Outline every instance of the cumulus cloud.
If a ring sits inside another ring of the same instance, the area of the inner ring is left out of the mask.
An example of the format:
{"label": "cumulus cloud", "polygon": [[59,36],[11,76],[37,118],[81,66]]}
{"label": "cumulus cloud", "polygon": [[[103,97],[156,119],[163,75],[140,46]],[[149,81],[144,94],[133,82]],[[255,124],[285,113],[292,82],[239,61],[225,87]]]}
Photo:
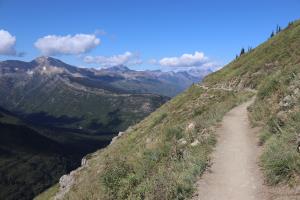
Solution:
{"label": "cumulus cloud", "polygon": [[160,65],[164,67],[194,67],[201,66],[208,63],[209,61],[209,60],[204,54],[204,53],[196,51],[194,54],[184,54],[179,57],[170,57],[162,58],[159,62]]}
{"label": "cumulus cloud", "polygon": [[131,66],[135,65],[140,64],[142,63],[141,59],[140,59],[138,54],[134,54],[134,53],[128,51],[123,54],[110,56],[111,57],[103,56],[85,56],[84,58],[84,62],[89,63],[99,64],[102,67],[111,67],[119,65],[126,65]]}
{"label": "cumulus cloud", "polygon": [[0,29],[0,54],[3,55],[17,55],[17,53],[15,49],[16,41],[16,37],[12,35],[7,31],[2,29]]}
{"label": "cumulus cloud", "polygon": [[36,48],[40,50],[42,54],[50,56],[59,55],[76,55],[88,52],[89,51],[94,48],[100,44],[100,39],[97,38],[95,34],[77,34],[73,36],[71,35],[61,36],[53,35],[49,35],[42,38],[39,38],[34,44]]}

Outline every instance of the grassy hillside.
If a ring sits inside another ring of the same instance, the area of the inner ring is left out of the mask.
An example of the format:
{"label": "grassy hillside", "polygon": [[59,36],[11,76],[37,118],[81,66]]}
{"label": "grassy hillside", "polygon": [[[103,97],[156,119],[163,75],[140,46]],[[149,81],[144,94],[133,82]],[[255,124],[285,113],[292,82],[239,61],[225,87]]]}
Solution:
{"label": "grassy hillside", "polygon": [[260,143],[265,145],[265,149],[261,158],[261,164],[264,170],[266,176],[266,180],[271,184],[276,184],[282,182],[294,185],[299,184],[300,166],[300,157],[296,150],[300,131],[300,72],[300,21],[296,21],[281,32],[249,53],[242,56],[222,70],[208,77],[204,82],[208,85],[224,85],[237,88],[250,87],[257,90],[257,98],[250,110],[250,115],[254,125],[260,125],[264,127],[260,137]]}
{"label": "grassy hillside", "polygon": [[259,89],[263,82],[270,77],[275,74],[285,70],[289,66],[296,65],[300,63],[300,52],[299,45],[300,41],[299,37],[300,21],[296,21],[278,34],[273,37],[253,50],[239,57],[231,63],[222,69],[206,77],[205,81],[204,81],[206,85],[225,85],[229,87],[242,88],[246,87]]}
{"label": "grassy hillside", "polygon": [[[108,145],[114,135],[147,116],[170,98],[153,94],[142,94],[124,93],[104,83],[108,82],[109,76],[96,77],[98,82],[88,78],[93,75],[91,70],[73,67],[53,58],[41,57],[30,62],[14,61],[6,61],[0,62],[0,178],[0,199],[30,199],[58,181],[61,176],[78,167],[83,156]],[[74,81],[71,77],[85,77],[83,83]],[[84,82],[88,80],[92,82]]]}
{"label": "grassy hillside", "polygon": [[[249,98],[253,95],[252,91],[256,90],[256,100],[249,110],[252,123],[263,127],[259,142],[264,145],[264,151],[260,161],[268,183],[273,184],[281,183],[298,184],[300,169],[300,157],[296,150],[297,144],[297,136],[300,130],[300,65],[300,20],[292,24],[275,36],[253,50],[241,56],[219,71],[207,77],[202,86],[195,85],[182,94],[173,99],[123,135],[114,143],[105,149],[92,154],[86,166],[75,174],[75,183],[63,199],[181,199],[189,198],[192,193],[195,178],[203,172],[209,163],[209,155],[216,141],[213,128],[231,108]],[[50,193],[44,193],[41,199]]]}
{"label": "grassy hillside", "polygon": [[[88,165],[86,168],[76,175],[76,184],[66,196],[66,199],[108,199],[181,199],[191,196],[193,189],[193,184],[196,177],[204,171],[209,162],[209,153],[211,152],[216,140],[212,126],[222,119],[223,115],[233,107],[250,97],[252,93],[218,90],[206,90],[196,84],[185,92],[163,106],[140,123],[129,130],[111,145],[106,148],[89,156]],[[40,199],[48,195],[45,192]]]}

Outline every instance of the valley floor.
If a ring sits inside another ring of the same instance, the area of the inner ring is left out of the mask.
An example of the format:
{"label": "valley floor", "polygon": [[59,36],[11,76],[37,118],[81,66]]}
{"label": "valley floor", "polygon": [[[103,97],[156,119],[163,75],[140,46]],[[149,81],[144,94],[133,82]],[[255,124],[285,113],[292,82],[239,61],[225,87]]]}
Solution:
{"label": "valley floor", "polygon": [[217,200],[221,199],[226,200],[253,200],[257,199],[261,200],[268,199],[267,190],[263,183],[263,177],[258,166],[259,150],[260,152],[256,138],[257,129],[251,128],[248,118],[247,108],[252,102],[252,100],[235,108],[228,113],[225,116],[220,127],[217,131],[218,139],[218,143],[213,156],[212,165],[197,183],[197,190],[198,190],[193,199],[210,200]]}

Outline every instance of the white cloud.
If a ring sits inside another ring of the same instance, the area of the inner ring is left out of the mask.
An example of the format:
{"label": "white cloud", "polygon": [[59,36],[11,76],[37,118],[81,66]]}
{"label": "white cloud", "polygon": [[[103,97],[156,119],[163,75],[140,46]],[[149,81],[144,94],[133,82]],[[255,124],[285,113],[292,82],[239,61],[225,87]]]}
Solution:
{"label": "white cloud", "polygon": [[164,58],[159,61],[159,64],[164,67],[196,67],[201,66],[208,63],[209,62],[208,58],[204,55],[204,53],[196,51],[194,54],[184,54],[179,57],[168,57]]}
{"label": "white cloud", "polygon": [[84,62],[89,63],[94,63],[98,64],[102,67],[111,67],[119,65],[126,65],[130,66],[140,64],[142,63],[141,59],[140,59],[138,54],[135,54],[131,52],[125,52],[124,54],[109,56],[111,57],[101,56],[88,56],[84,57]]}
{"label": "white cloud", "polygon": [[0,31],[0,54],[5,55],[17,55],[15,48],[16,42],[16,37],[10,34],[9,32],[2,29]]}
{"label": "white cloud", "polygon": [[34,44],[36,48],[40,50],[42,54],[50,56],[51,55],[76,55],[88,52],[89,51],[94,48],[100,44],[100,39],[97,38],[95,34],[77,34],[73,36],[69,35],[64,36],[50,35],[38,39]]}

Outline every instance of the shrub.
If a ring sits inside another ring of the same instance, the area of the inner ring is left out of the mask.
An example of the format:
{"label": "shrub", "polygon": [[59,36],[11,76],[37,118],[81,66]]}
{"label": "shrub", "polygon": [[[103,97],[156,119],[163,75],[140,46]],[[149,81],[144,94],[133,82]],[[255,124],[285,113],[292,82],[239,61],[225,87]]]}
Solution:
{"label": "shrub", "polygon": [[264,130],[261,134],[260,132],[259,139],[259,145],[261,145],[265,144],[265,143],[273,134],[271,132]]}
{"label": "shrub", "polygon": [[257,96],[261,99],[263,99],[271,94],[279,88],[280,84],[280,83],[277,79],[272,77],[272,78],[268,79],[270,80],[265,81],[265,85],[264,83],[261,88],[260,88]]}
{"label": "shrub", "polygon": [[[116,199],[119,197],[119,192],[120,186],[124,184],[124,180],[122,180],[129,177],[127,176],[132,176],[133,171],[132,167],[123,160],[114,160],[116,161],[111,161],[106,164],[103,175],[102,176],[102,181],[104,185],[107,189],[110,196]],[[128,192],[124,191],[122,196],[126,196]]]}
{"label": "shrub", "polygon": [[296,145],[289,142],[292,138],[292,134],[288,134],[284,136],[277,136],[275,135],[268,140],[266,144],[266,148],[263,153],[261,159],[262,164],[268,183],[273,185],[283,181],[287,181],[291,182],[293,177],[295,173],[299,173],[300,169],[300,159],[299,155],[296,150]]}

